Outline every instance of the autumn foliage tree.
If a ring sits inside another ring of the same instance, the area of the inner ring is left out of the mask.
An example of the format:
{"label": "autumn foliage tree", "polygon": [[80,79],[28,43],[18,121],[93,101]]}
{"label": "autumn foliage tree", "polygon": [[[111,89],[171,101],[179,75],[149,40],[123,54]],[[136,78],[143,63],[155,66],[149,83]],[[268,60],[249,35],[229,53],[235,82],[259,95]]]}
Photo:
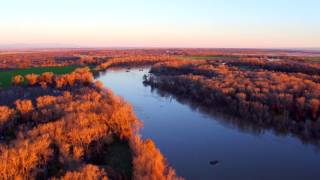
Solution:
{"label": "autumn foliage tree", "polygon": [[86,180],[84,179],[91,180],[107,180],[109,179],[105,171],[102,169],[96,166],[92,165],[87,165],[83,167],[78,171],[70,171],[65,174],[61,179],[62,180],[72,180],[76,179],[81,180],[81,179]]}
{"label": "autumn foliage tree", "polygon": [[6,106],[0,106],[0,130],[3,131],[7,128],[12,128],[12,126],[14,123],[13,121],[15,117],[15,112],[16,114],[15,110],[10,108]]}
{"label": "autumn foliage tree", "polygon": [[24,77],[20,75],[17,75],[12,77],[12,81],[11,81],[13,85],[19,85],[23,83],[24,79]]}
{"label": "autumn foliage tree", "polygon": [[141,137],[135,137],[132,142],[131,147],[132,145],[135,155],[135,157],[133,161],[134,169],[133,179],[146,180],[152,179],[167,180],[181,180],[184,178],[177,177],[174,170],[169,166],[168,166],[164,157],[161,153],[156,147],[153,141],[149,139],[148,139],[144,141],[139,138]]}
{"label": "autumn foliage tree", "polygon": [[35,85],[36,84],[38,79],[38,75],[37,75],[33,73],[31,74],[27,74],[25,77],[25,78],[28,82],[29,85]]}
{"label": "autumn foliage tree", "polygon": [[31,100],[17,100],[15,103],[17,111],[21,113],[22,115],[25,114],[26,114],[33,110],[33,105]]}

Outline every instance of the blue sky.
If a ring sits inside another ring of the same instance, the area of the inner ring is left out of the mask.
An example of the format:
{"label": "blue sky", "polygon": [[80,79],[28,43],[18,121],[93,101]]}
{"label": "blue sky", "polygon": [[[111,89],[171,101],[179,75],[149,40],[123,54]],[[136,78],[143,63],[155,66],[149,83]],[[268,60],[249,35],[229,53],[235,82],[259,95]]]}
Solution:
{"label": "blue sky", "polygon": [[0,2],[0,19],[1,25],[0,34],[1,44],[38,44],[45,43],[78,45],[78,46],[133,47],[235,47],[266,48],[273,47],[277,48],[304,47],[320,47],[320,1],[313,0],[223,0],[126,0],[6,0]]}

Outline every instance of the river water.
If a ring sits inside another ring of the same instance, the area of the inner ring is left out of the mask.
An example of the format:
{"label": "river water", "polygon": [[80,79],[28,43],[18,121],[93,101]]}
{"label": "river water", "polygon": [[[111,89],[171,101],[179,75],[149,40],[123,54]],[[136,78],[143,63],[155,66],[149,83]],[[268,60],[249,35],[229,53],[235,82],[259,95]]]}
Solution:
{"label": "river water", "polygon": [[304,144],[297,138],[287,135],[277,135],[277,133],[257,127],[248,126],[228,120],[222,116],[212,114],[200,109],[188,102],[168,95],[159,91],[153,90],[148,86],[144,86],[142,82],[143,75],[148,73],[149,68],[135,69],[128,70],[124,69],[111,69],[99,76],[98,80],[102,81],[106,87],[112,89],[114,93],[120,96],[133,105],[136,114],[144,123],[141,133],[143,138],[151,138],[167,159],[170,164],[176,169],[177,174],[188,179],[204,180],[208,179],[243,179],[247,180],[254,179],[273,179],[271,180],[280,179],[301,179],[305,180],[310,179],[315,180],[320,178],[320,150],[313,145]]}

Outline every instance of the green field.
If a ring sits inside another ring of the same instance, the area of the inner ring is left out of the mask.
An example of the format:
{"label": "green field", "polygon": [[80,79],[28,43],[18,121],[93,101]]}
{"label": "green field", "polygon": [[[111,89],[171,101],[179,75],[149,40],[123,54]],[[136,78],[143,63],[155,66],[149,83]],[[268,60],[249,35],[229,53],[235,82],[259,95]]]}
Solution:
{"label": "green field", "polygon": [[80,66],[72,65],[71,66],[55,67],[38,67],[22,69],[6,70],[0,70],[0,87],[7,87],[11,86],[11,80],[13,76],[17,75],[21,75],[23,76],[27,74],[33,73],[37,74],[41,74],[45,72],[52,72],[56,74],[66,74],[73,71],[74,70]]}

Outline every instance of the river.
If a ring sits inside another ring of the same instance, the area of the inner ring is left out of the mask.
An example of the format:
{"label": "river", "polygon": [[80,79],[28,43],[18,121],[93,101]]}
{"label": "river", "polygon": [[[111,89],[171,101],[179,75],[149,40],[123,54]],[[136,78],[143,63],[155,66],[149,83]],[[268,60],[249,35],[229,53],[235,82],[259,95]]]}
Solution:
{"label": "river", "polygon": [[248,180],[253,179],[291,179],[313,179],[315,180],[320,178],[320,153],[319,149],[312,145],[302,143],[299,139],[289,135],[280,135],[269,130],[262,129],[258,127],[251,127],[225,119],[220,115],[215,115],[202,110],[192,104],[152,89],[148,86],[144,86],[142,82],[143,75],[148,73],[148,68],[134,68],[129,70],[123,69],[110,69],[106,72],[101,74],[97,79],[103,82],[106,87],[112,89],[114,93],[120,96],[133,105],[136,114],[144,123],[141,133],[143,138],[151,138],[167,159],[170,164],[176,169],[177,174],[188,179],[204,180],[215,179],[219,180],[230,179],[244,179]]}

